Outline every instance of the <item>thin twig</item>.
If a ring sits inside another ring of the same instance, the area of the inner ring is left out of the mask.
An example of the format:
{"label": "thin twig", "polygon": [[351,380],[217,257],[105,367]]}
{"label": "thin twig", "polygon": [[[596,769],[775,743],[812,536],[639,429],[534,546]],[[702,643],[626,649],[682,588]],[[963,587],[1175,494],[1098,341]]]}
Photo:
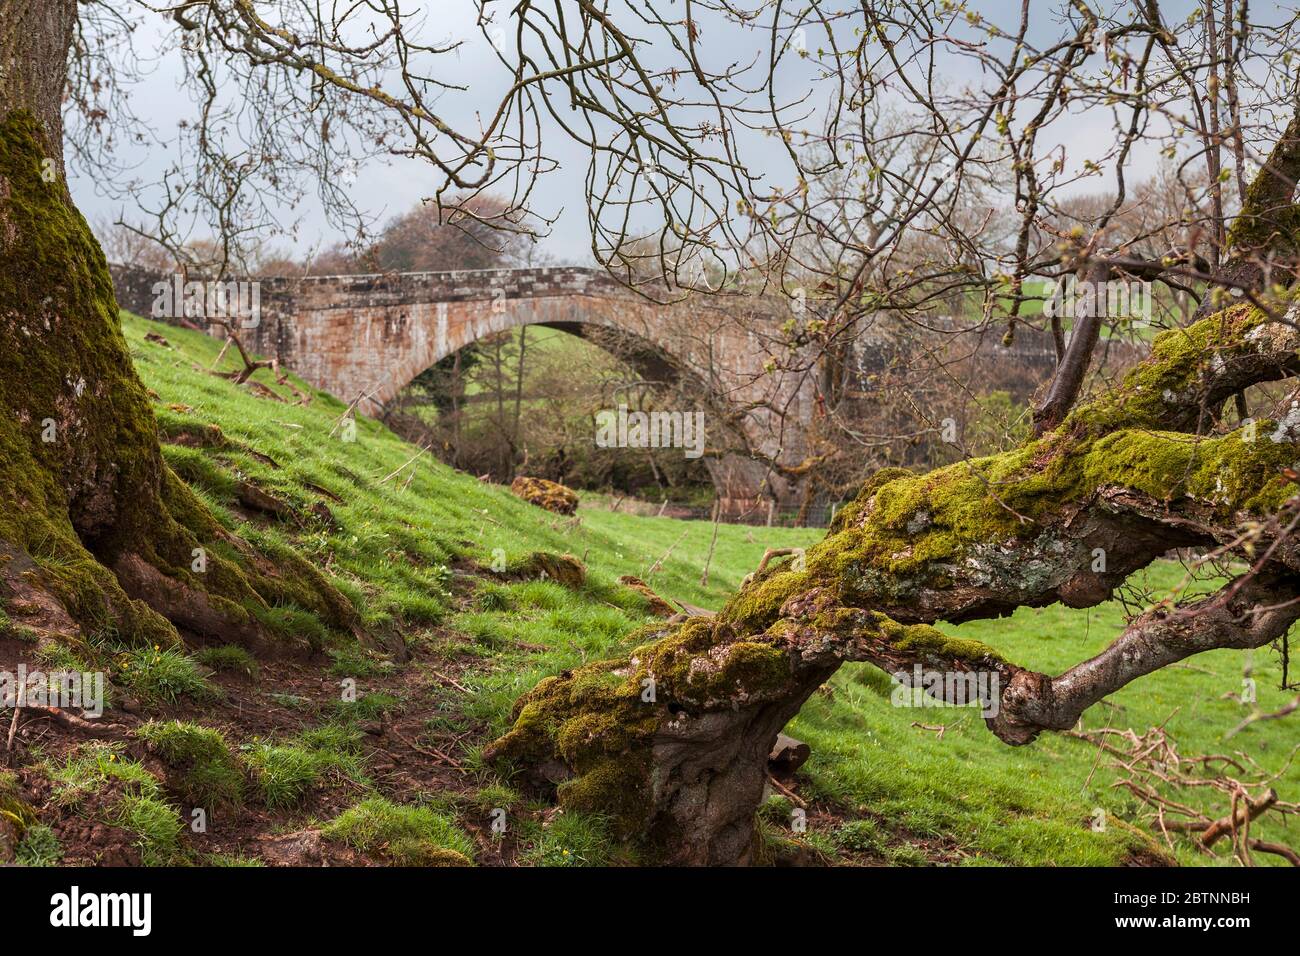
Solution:
{"label": "thin twig", "polygon": [[1224,735],[1225,741],[1255,722],[1278,719],[1286,716],[1300,709],[1300,695],[1299,695],[1277,711],[1269,713],[1257,711],[1247,717]]}
{"label": "thin twig", "polygon": [[21,707],[19,702],[24,698],[25,678],[19,688],[18,694],[14,701],[13,715],[7,736],[6,747],[7,752],[11,751],[20,715]]}
{"label": "thin twig", "polygon": [[782,784],[769,772],[767,778],[770,784],[782,794],[802,808],[807,809],[807,803],[791,790]]}
{"label": "thin twig", "polygon": [[689,533],[689,529],[682,534],[654,564],[649,567],[643,577],[648,581],[661,569],[663,564],[670,556],[675,549],[685,538]]}
{"label": "thin twig", "polygon": [[422,444],[415,455],[414,455],[396,469],[381,479],[378,484],[382,485],[399,474],[420,457],[428,450],[428,446]]}
{"label": "thin twig", "polygon": [[710,567],[715,548],[718,532],[718,527],[721,511],[721,499],[715,499],[714,507],[712,535],[708,552],[700,581],[700,587],[707,587]]}
{"label": "thin twig", "polygon": [[430,668],[431,673],[438,677],[462,692],[466,694],[472,694],[472,691],[449,676],[439,671]]}

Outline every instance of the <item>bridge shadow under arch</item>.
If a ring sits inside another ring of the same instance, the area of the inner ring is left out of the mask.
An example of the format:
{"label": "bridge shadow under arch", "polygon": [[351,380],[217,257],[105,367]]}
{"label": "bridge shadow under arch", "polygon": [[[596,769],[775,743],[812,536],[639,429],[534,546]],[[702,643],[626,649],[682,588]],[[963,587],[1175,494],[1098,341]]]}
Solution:
{"label": "bridge shadow under arch", "polygon": [[[736,475],[745,469],[748,437],[727,396],[721,393],[716,382],[709,382],[680,358],[649,338],[626,329],[602,323],[577,320],[553,321],[524,321],[494,324],[481,334],[439,358],[434,364],[445,363],[448,358],[485,340],[523,328],[547,329],[572,336],[600,349],[631,368],[639,378],[621,388],[628,392],[647,387],[658,393],[656,410],[683,414],[703,412],[705,424],[705,452],[703,463],[720,496],[736,484]],[[382,414],[390,411],[409,387],[431,365],[412,374],[385,405]],[[753,476],[744,475],[746,487],[753,485]]]}

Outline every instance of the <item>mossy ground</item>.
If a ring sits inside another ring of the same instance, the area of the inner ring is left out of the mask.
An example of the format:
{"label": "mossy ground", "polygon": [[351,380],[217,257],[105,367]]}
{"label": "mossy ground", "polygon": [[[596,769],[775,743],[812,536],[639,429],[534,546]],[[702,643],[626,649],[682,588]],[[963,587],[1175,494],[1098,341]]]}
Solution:
{"label": "mossy ground", "polygon": [[[248,661],[215,645],[190,650],[216,673],[205,678],[222,696],[210,701],[162,702],[153,716],[219,730],[247,780],[240,811],[213,811],[207,837],[190,834],[162,760],[139,762],[158,789],[137,784],[172,810],[183,860],[199,864],[256,862],[264,856],[262,837],[347,820],[349,831],[370,833],[397,808],[426,808],[471,839],[473,862],[581,865],[627,862],[610,838],[612,821],[575,812],[558,816],[482,766],[480,747],[507,729],[514,700],[544,678],[588,662],[624,655],[646,642],[644,627],[658,627],[642,596],[616,582],[621,574],[642,576],[671,547],[673,552],[648,583],[662,596],[719,609],[769,547],[812,546],[824,532],[721,526],[707,589],[698,584],[712,525],[580,510],[576,520],[544,513],[500,489],[421,459],[410,482],[379,480],[410,458],[414,450],[374,421],[362,418],[355,443],[328,436],[344,405],[318,392],[306,407],[263,399],[206,372],[221,344],[205,336],[128,317],[123,331],[164,433],[180,435],[218,428],[223,440],[198,447],[165,445],[164,456],[220,521],[269,552],[292,549],[304,554],[354,601],[368,630],[401,632],[416,653],[413,663],[400,664],[325,629],[319,632],[328,652],[304,666]],[[1134,850],[1135,838],[1120,822],[1099,833],[1090,829],[1095,806],[1123,821],[1133,816],[1103,758],[1083,741],[1049,734],[1027,748],[1010,748],[993,739],[973,712],[893,707],[884,675],[865,665],[849,665],[807,703],[789,731],[812,745],[814,755],[796,778],[797,791],[812,804],[808,833],[797,838],[835,860],[899,863],[1119,864]],[[1290,752],[1285,721],[1259,723],[1225,745],[1220,736],[1247,712],[1224,694],[1241,689],[1243,656],[1223,651],[1150,676],[1085,714],[1084,724],[1145,728],[1165,721],[1186,754],[1239,748],[1278,770]],[[1085,612],[1053,607],[941,630],[955,638],[983,641],[1023,665],[1056,671],[1102,647],[1122,626],[1123,608],[1114,602]],[[509,567],[538,551],[575,554],[588,570],[579,588],[490,573],[498,548]],[[293,505],[301,520],[271,519],[242,510],[233,494],[235,477],[255,482]],[[1277,690],[1277,658],[1267,649],[1253,654],[1261,708],[1275,709],[1291,696]],[[272,766],[275,747],[283,758],[286,804],[271,811],[255,765]],[[289,600],[272,609],[306,629],[322,627],[312,611]],[[489,824],[494,810],[505,810],[510,828],[497,838]],[[32,654],[33,645],[12,639],[0,643],[4,654]],[[791,839],[788,813],[767,821],[778,837]],[[151,861],[174,858],[156,812],[161,842]],[[1300,793],[1300,772],[1293,766],[1277,783]],[[1160,565],[1152,574],[1165,587],[1177,577],[1172,565]],[[100,771],[72,755],[77,773],[91,780]],[[327,505],[333,520],[308,516],[316,502]],[[394,862],[391,853],[369,839],[376,860]],[[602,694],[618,684],[594,681],[585,692]],[[149,330],[165,335],[171,348],[143,339]],[[1208,862],[1192,850],[1179,850],[1185,863]],[[355,700],[344,699],[342,681],[355,680]],[[944,737],[914,724],[945,725]],[[391,729],[378,736],[363,729],[372,723]],[[275,390],[274,381],[263,371],[255,378]],[[393,730],[426,752],[404,746]]]}

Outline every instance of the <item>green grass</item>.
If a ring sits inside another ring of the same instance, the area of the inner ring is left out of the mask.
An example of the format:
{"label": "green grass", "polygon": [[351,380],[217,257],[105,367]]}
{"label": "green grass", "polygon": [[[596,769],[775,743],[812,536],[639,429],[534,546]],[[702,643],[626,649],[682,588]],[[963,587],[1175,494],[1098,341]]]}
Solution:
{"label": "green grass", "polygon": [[339,701],[335,703],[335,712],[338,717],[346,721],[361,720],[377,720],[402,710],[402,701],[395,696],[379,693],[364,694],[354,701]]}
{"label": "green grass", "polygon": [[63,853],[61,843],[53,830],[46,826],[38,824],[27,827],[15,851],[15,859],[19,865],[37,867],[53,866],[61,860]]}
{"label": "green grass", "polygon": [[851,820],[834,830],[833,840],[840,848],[856,852],[878,854],[884,852],[888,844],[888,836],[875,821],[868,819]]}
{"label": "green grass", "polygon": [[606,865],[610,863],[610,846],[603,824],[599,819],[576,813],[557,814],[545,828],[530,827],[525,835],[532,836],[522,856],[523,862],[536,866],[551,867],[577,867]]}
{"label": "green grass", "polygon": [[0,637],[5,637],[29,643],[37,643],[40,637],[38,633],[25,625],[14,621],[7,613],[1,601],[0,604]]}
{"label": "green grass", "polygon": [[477,791],[474,797],[474,803],[482,811],[489,812],[499,809],[508,811],[521,802],[521,795],[512,788],[501,784],[490,784]]}
{"label": "green grass", "polygon": [[264,804],[274,810],[293,808],[301,804],[314,789],[327,783],[337,784],[347,782],[363,786],[368,782],[360,742],[362,732],[343,724],[325,724],[303,732],[296,739],[279,743],[257,742],[244,746],[244,759],[252,772],[254,786]]}
{"label": "green grass", "polygon": [[237,806],[243,801],[244,773],[222,734],[215,729],[175,720],[166,722],[153,721],[140,728],[137,735],[148,743],[169,768],[169,783],[184,806],[210,808],[221,806]]}
{"label": "green grass", "polygon": [[132,649],[123,654],[114,673],[116,682],[129,689],[144,703],[152,705],[173,704],[184,697],[198,703],[212,698],[217,693],[208,682],[205,673],[195,659],[178,650],[157,647]]}
{"label": "green grass", "polygon": [[467,865],[473,860],[475,847],[473,842],[458,826],[450,814],[421,806],[399,805],[379,797],[370,797],[344,812],[324,826],[322,832],[328,837],[339,840],[361,851],[377,853],[402,866],[453,865]]}
{"label": "green grass", "polygon": [[102,821],[122,828],[134,834],[143,864],[148,866],[174,864],[183,858],[181,842],[184,826],[176,807],[169,803],[162,783],[140,763],[123,755],[120,746],[93,742],[83,745],[68,755],[64,763],[51,765],[47,769],[55,788],[55,801],[65,806],[80,807],[102,792],[106,792],[107,802],[99,804],[98,816]]}
{"label": "green grass", "polygon": [[238,855],[213,853],[202,856],[203,865],[214,867],[264,867],[265,863],[260,859]]}
{"label": "green grass", "polygon": [[385,672],[388,663],[369,654],[356,646],[329,649],[328,655],[333,659],[328,672],[334,676],[360,678],[377,676]]}
{"label": "green grass", "polygon": [[[1087,741],[1049,733],[1027,747],[1011,748],[994,739],[972,709],[892,707],[887,677],[868,665],[847,665],[830,681],[830,695],[814,695],[788,731],[811,745],[814,757],[805,768],[813,793],[859,809],[862,815],[922,837],[954,839],[969,863],[1109,864],[1136,844],[1129,825],[1140,808],[1119,789],[1108,758]],[[1280,794],[1300,795],[1300,766],[1289,761],[1295,744],[1283,721],[1258,723],[1225,742],[1224,737],[1250,710],[1224,694],[1241,692],[1245,657],[1239,652],[1221,651],[1193,657],[1185,667],[1168,668],[1134,683],[1085,713],[1083,728],[1164,726],[1185,756],[1242,751],[1281,777],[1276,784]],[[951,633],[989,643],[1022,665],[1054,674],[1099,651],[1123,629],[1123,607],[1116,601],[1088,610],[1022,608],[1009,618],[946,628]],[[1279,655],[1266,648],[1252,654],[1260,708],[1274,711],[1295,695],[1279,689]],[[1172,562],[1161,562],[1139,577],[1160,594],[1179,584],[1183,569]],[[1294,843],[1285,825],[1269,817],[1252,824],[1252,836]],[[1180,840],[1177,855],[1187,865],[1211,861]],[[1227,812],[1226,803],[1205,804],[1206,793],[1181,793],[1177,799]],[[1105,832],[1093,832],[1089,824],[1096,808],[1106,811]],[[941,741],[933,731],[912,726],[914,722],[946,727]],[[1257,853],[1261,865],[1282,862]]]}
{"label": "green grass", "polygon": [[46,642],[38,648],[35,656],[38,662],[50,671],[58,671],[84,673],[94,671],[95,667],[81,651],[63,643]]}
{"label": "green grass", "polygon": [[265,805],[271,809],[282,809],[297,806],[319,783],[322,776],[322,763],[316,754],[300,747],[261,743],[250,746],[245,754],[245,760],[253,772],[255,785]]}
{"label": "green grass", "polygon": [[242,673],[254,680],[258,675],[259,669],[256,661],[250,653],[243,648],[236,645],[224,645],[200,648],[193,657],[201,664],[215,671],[220,671]]}
{"label": "green grass", "polygon": [[[473,719],[503,729],[514,699],[543,676],[626,649],[630,632],[647,622],[643,600],[616,582],[625,573],[644,577],[664,597],[717,609],[769,547],[808,546],[821,538],[823,531],[720,525],[707,586],[699,584],[712,525],[581,509],[573,520],[550,514],[422,456],[395,480],[382,481],[416,452],[374,420],[359,418],[354,442],[329,435],[345,406],[321,392],[306,406],[269,401],[206,372],[221,344],[200,334],[126,316],[123,327],[144,382],[160,396],[155,406],[165,436],[218,426],[224,442],[199,449],[166,444],[165,455],[227,524],[271,552],[293,548],[313,559],[358,606],[367,628],[400,630],[410,640],[480,664],[457,677],[473,694],[446,694],[429,729],[462,731]],[[926,848],[968,864],[1118,865],[1145,841],[1129,824],[1139,811],[1113,786],[1117,774],[1090,743],[1051,733],[1028,747],[1011,748],[993,738],[975,712],[892,707],[889,677],[866,665],[850,665],[810,700],[789,729],[814,749],[801,775],[800,794],[835,808],[842,819],[801,836],[819,850],[875,854],[899,864],[924,862]],[[1300,767],[1287,764],[1293,733],[1286,720],[1257,723],[1226,743],[1222,736],[1249,711],[1223,695],[1240,691],[1244,655],[1225,651],[1197,657],[1141,680],[1084,714],[1084,727],[1167,727],[1185,755],[1242,750],[1280,776],[1275,784],[1283,800],[1300,799]],[[1100,650],[1124,625],[1123,607],[1115,602],[1082,612],[1057,606],[943,630],[988,642],[1021,664],[1054,674]],[[253,744],[247,755],[260,794],[269,805],[293,806],[324,780],[363,777],[364,767],[355,753],[297,741]],[[588,565],[587,583],[574,591],[550,581],[495,580],[489,571],[463,608],[452,599],[448,569],[473,560],[486,570],[499,557],[511,566],[536,550],[573,553]],[[527,833],[525,863],[607,862],[599,822],[560,816],[550,827]],[[335,521],[239,523],[232,512],[236,472],[287,501],[303,516],[314,502],[326,503]],[[388,663],[334,636],[329,642],[334,677],[382,674]],[[1279,690],[1277,654],[1263,649],[1252,654],[1261,709],[1274,710],[1294,695]],[[1295,841],[1267,819],[1251,827],[1255,836]],[[1179,571],[1167,562],[1150,570],[1153,582],[1168,587]],[[381,704],[341,706],[343,719],[377,714]],[[1186,863],[1213,862],[1182,841],[1177,854]],[[143,341],[149,330],[163,332],[173,349]],[[1089,826],[1099,806],[1109,822],[1101,833]],[[263,370],[254,379],[293,398]],[[275,611],[297,621],[302,609],[286,607]],[[942,736],[913,724],[944,725]]]}

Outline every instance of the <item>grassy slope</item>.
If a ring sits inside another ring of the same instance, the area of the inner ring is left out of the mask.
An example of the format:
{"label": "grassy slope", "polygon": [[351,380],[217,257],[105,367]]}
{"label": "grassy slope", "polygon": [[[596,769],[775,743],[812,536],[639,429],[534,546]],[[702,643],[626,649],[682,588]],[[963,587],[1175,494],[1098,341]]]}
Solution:
{"label": "grassy slope", "polygon": [[[476,693],[456,702],[450,725],[466,719],[492,729],[503,727],[513,698],[547,673],[618,650],[629,631],[645,621],[638,599],[614,583],[619,574],[645,575],[653,563],[671,549],[651,584],[662,594],[716,608],[767,548],[811,543],[821,536],[815,531],[721,526],[708,587],[700,588],[699,575],[712,530],[708,524],[583,511],[581,523],[556,518],[424,457],[392,480],[380,481],[408,460],[415,451],[373,421],[361,420],[353,444],[328,435],[344,406],[322,394],[305,408],[258,398],[206,372],[219,343],[200,335],[128,317],[124,326],[141,375],[155,392],[162,429],[171,435],[216,423],[228,439],[275,460],[279,469],[244,451],[167,446],[167,459],[222,512],[230,501],[234,476],[246,476],[304,508],[322,497],[303,483],[316,483],[345,501],[326,501],[339,526],[311,525],[293,532],[244,525],[245,533],[301,549],[322,564],[360,604],[371,628],[394,627],[448,655],[482,661],[461,678]],[[1112,773],[1090,744],[1053,735],[1028,748],[1011,749],[995,741],[972,712],[894,708],[885,676],[864,665],[846,668],[804,708],[791,731],[812,744],[814,756],[801,774],[800,793],[813,801],[809,841],[830,853],[877,860],[1081,864],[1120,863],[1135,844],[1123,820],[1133,810],[1111,789]],[[1195,659],[1194,669],[1174,669],[1152,676],[1085,715],[1085,725],[1147,726],[1165,722],[1185,753],[1224,752],[1221,736],[1245,711],[1220,695],[1240,690],[1242,658],[1225,652]],[[1124,620],[1119,604],[1083,612],[1064,609],[1023,610],[1008,620],[964,625],[959,633],[988,640],[1024,664],[1055,672],[1104,644]],[[572,552],[587,561],[593,584],[577,595],[548,582],[482,584],[470,601],[451,597],[446,567],[467,557],[488,565],[496,548],[512,559],[537,548]],[[1230,742],[1270,767],[1281,767],[1288,752],[1286,722],[1256,724]],[[572,855],[551,837],[539,837],[528,858],[542,862],[603,858],[590,833],[577,826],[566,836]],[[1277,655],[1264,650],[1253,655],[1261,706],[1272,710],[1288,697],[1277,688]],[[1300,790],[1300,768],[1293,767],[1277,784],[1285,800]],[[1088,827],[1097,805],[1113,814],[1103,833]],[[171,349],[143,340],[151,329],[167,337]],[[913,722],[946,726],[943,739]],[[1170,584],[1175,573],[1170,565],[1157,571]],[[1206,859],[1182,849],[1186,863]],[[846,817],[863,821],[844,829]]]}

